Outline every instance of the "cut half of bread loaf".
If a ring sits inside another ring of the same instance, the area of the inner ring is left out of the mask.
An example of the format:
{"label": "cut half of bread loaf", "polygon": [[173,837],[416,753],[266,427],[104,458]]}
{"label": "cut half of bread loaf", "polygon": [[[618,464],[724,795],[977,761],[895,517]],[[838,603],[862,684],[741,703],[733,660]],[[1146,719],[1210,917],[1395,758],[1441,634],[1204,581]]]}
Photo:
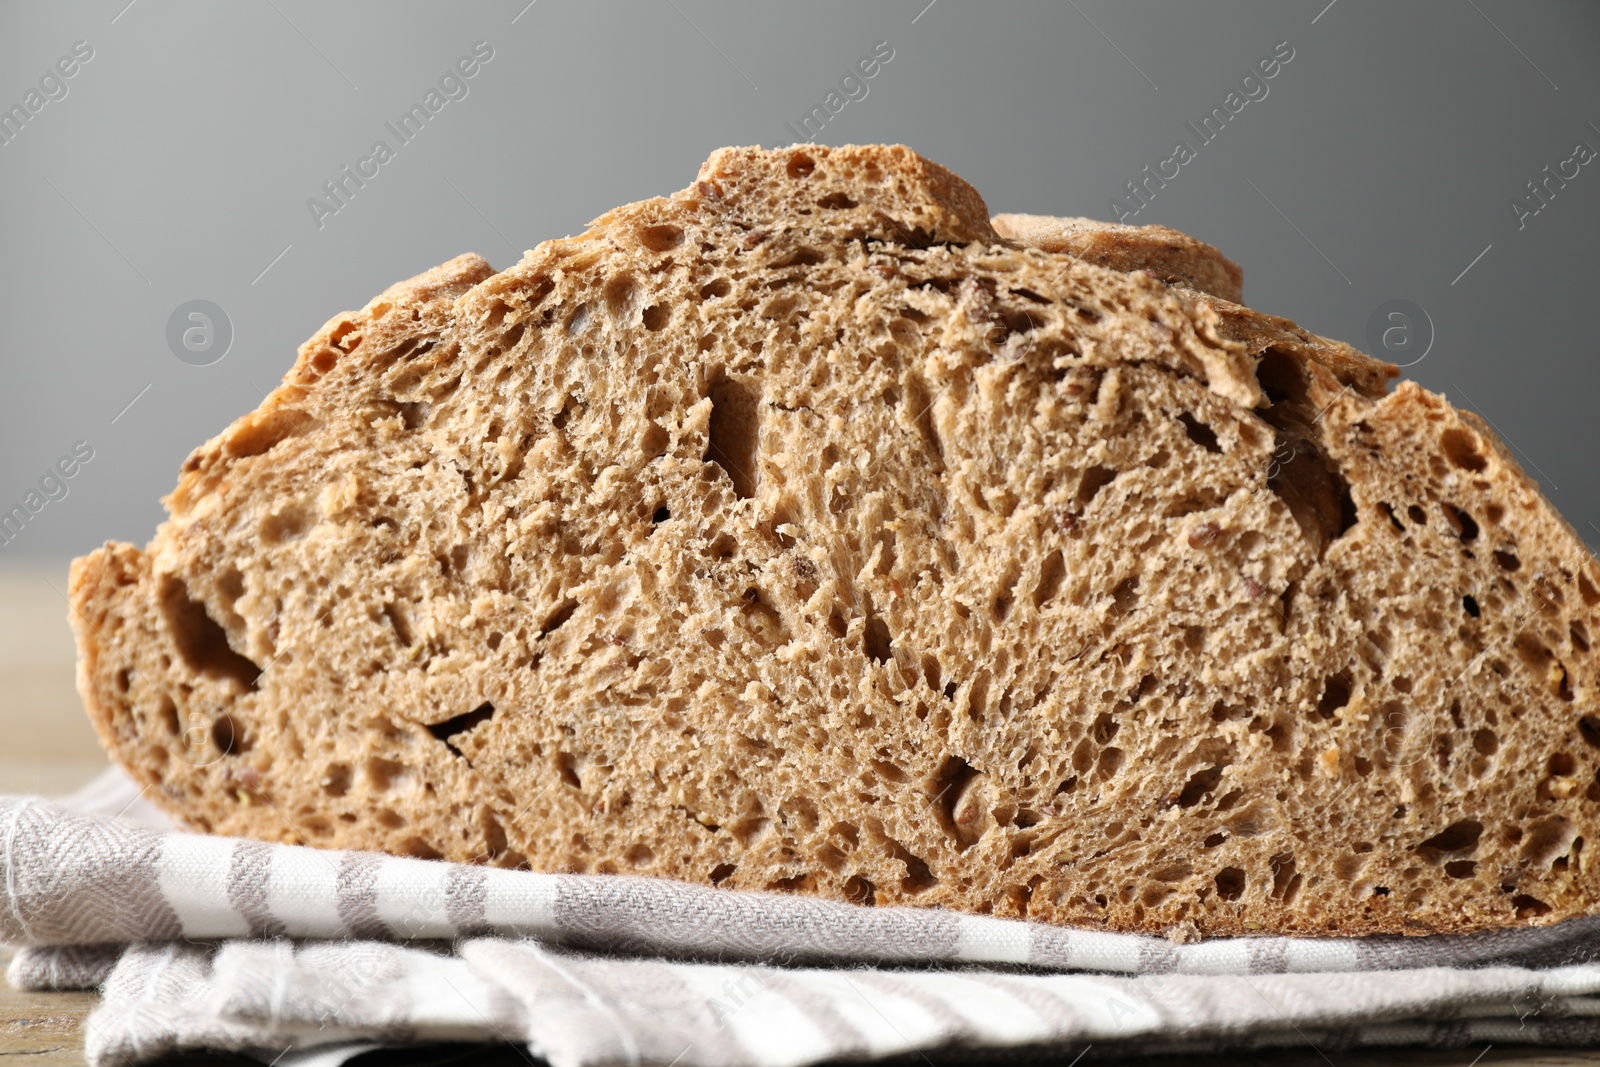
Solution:
{"label": "cut half of bread loaf", "polygon": [[1597,564],[1485,424],[1349,347],[1237,305],[1239,270],[1212,248],[1170,230],[989,214],[972,187],[902,146],[718,150],[684,192],[615,209],[578,236],[544,243],[501,274],[469,254],[401,284],[318,330],[276,391],[188,459],[151,545],[110,544],[75,563],[70,586],[84,700],[103,742],[156,799],[192,826],[223,833],[549,870],[618,873],[1151,932],[1425,933],[1550,922],[1598,910],[1586,841],[1600,839]]}

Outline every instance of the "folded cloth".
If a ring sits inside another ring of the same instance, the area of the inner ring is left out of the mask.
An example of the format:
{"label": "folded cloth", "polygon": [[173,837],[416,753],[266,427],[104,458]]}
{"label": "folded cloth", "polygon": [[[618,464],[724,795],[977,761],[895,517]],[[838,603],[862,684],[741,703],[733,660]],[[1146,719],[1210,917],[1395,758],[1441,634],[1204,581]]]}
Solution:
{"label": "folded cloth", "polygon": [[1025,1050],[1048,1054],[1244,1049],[1308,1043],[1320,1048],[1381,1044],[1456,1046],[1480,1042],[1600,1045],[1600,917],[1485,935],[1347,939],[1245,937],[1176,944],[1160,938],[1072,929],[925,909],[860,907],[794,896],[716,890],[651,878],[542,874],[183,833],[17,797],[0,798],[0,873],[6,886],[0,940],[19,946],[8,976],[26,988],[103,988],[103,1000],[86,1027],[90,1063],[135,1062],[190,1048],[242,1050],[288,1065],[331,1062],[377,1044],[449,1041],[514,1041],[557,1066],[766,1064],[776,1067],[931,1050]]}

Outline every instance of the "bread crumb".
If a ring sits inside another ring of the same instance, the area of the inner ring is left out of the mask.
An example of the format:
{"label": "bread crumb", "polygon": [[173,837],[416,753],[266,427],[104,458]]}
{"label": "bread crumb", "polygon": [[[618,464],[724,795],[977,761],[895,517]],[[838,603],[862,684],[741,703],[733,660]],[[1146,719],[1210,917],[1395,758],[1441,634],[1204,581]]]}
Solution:
{"label": "bread crumb", "polygon": [[1162,936],[1172,943],[1178,945],[1186,945],[1200,943],[1203,939],[1203,935],[1195,923],[1187,920],[1168,926],[1163,932]]}

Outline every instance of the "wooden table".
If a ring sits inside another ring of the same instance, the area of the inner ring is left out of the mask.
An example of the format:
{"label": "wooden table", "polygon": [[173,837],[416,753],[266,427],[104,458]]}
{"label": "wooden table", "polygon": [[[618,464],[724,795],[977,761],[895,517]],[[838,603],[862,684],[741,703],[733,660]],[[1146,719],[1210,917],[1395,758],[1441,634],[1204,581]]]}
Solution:
{"label": "wooden table", "polygon": [[[73,679],[74,649],[66,618],[66,563],[0,564],[0,739],[0,793],[61,794],[80,787],[105,768],[106,762],[78,702]],[[81,1030],[97,998],[89,993],[22,993],[0,986],[0,1067],[74,1067],[83,1063]],[[1372,1067],[1397,1063],[1420,1067],[1469,1067],[1482,1050],[1333,1052],[1328,1057],[1310,1048],[1244,1057],[1189,1057],[1164,1060],[1165,1067],[1219,1067],[1244,1063],[1285,1067]],[[1475,1062],[1480,1066],[1552,1067],[1600,1064],[1600,1050],[1563,1052],[1506,1046],[1492,1048]],[[490,1049],[455,1062],[462,1064],[526,1064],[526,1057],[510,1049]],[[185,1058],[184,1063],[239,1064],[256,1063],[235,1057]],[[1128,1060],[1125,1067],[1154,1067],[1153,1061]],[[909,1067],[927,1067],[921,1058],[907,1061]],[[0,949],[0,967],[9,958]]]}
{"label": "wooden table", "polygon": [[0,567],[0,696],[0,793],[39,793],[47,795],[69,792],[93,778],[107,764],[76,696],[74,681],[75,646],[67,623],[66,562],[22,564],[9,560]]}

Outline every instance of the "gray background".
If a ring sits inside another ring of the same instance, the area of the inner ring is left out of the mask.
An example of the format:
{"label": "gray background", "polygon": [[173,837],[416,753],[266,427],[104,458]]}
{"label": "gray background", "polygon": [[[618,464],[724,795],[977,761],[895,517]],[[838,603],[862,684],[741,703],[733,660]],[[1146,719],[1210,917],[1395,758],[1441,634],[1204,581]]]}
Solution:
{"label": "gray background", "polygon": [[[1167,223],[1216,244],[1244,266],[1246,301],[1368,350],[1367,319],[1385,301],[1408,298],[1428,311],[1437,339],[1410,376],[1489,418],[1592,546],[1600,543],[1595,307],[1600,161],[1589,165],[1520,231],[1507,201],[1584,139],[1599,147],[1600,8],[1591,3],[1435,2],[1015,3],[909,0],[776,6],[673,0],[608,5],[546,0],[440,6],[264,0],[231,4],[111,0],[84,5],[0,5],[0,105],[10,107],[80,38],[96,55],[0,154],[0,510],[8,509],[79,438],[97,455],[0,555],[0,560],[77,554],[108,538],[147,540],[186,452],[254,405],[291,363],[297,345],[335,312],[360,306],[388,284],[470,249],[503,268],[538,241],[575,232],[608,207],[685,187],[717,145],[791,142],[788,130],[879,39],[891,43],[895,57],[821,133],[820,142],[905,142],[976,184],[993,210],[1108,216],[1107,198],[1157,160],[1281,40],[1296,57],[1134,221]],[[452,102],[320,231],[305,204],[480,39],[495,49],[463,100]],[[165,340],[169,314],[193,298],[222,306],[235,331],[227,357],[200,368],[176,359]]]}

